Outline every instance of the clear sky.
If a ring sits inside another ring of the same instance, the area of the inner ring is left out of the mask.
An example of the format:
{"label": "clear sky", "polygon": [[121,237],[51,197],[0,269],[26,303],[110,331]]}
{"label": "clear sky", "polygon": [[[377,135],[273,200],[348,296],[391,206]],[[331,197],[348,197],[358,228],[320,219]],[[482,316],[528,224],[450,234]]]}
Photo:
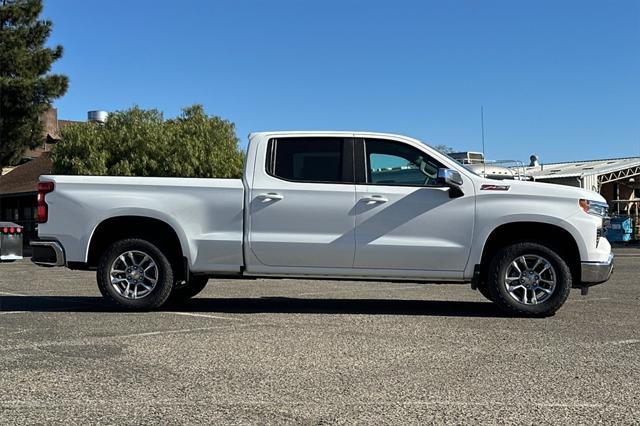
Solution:
{"label": "clear sky", "polygon": [[43,16],[55,22],[50,42],[64,45],[65,55],[52,69],[70,76],[70,89],[56,104],[60,118],[84,120],[89,109],[119,110],[137,104],[144,108],[159,108],[168,118],[177,115],[182,107],[201,102],[208,112],[234,121],[243,147],[249,132],[267,130],[365,130],[403,133],[433,144],[445,144],[460,150],[481,150],[480,105],[484,105],[487,158],[527,160],[531,153],[537,153],[544,162],[640,155],[640,0],[598,1],[519,1],[334,1],[152,0],[107,1],[47,0]]}

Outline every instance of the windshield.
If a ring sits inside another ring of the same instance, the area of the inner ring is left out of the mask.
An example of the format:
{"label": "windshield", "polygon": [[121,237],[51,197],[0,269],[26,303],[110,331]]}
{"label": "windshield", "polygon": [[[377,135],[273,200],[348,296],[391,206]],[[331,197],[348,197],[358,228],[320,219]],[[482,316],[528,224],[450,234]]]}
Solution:
{"label": "windshield", "polygon": [[[479,174],[468,165],[461,164],[465,169],[474,175],[479,177],[483,177]],[[454,161],[456,161],[455,159]]]}
{"label": "windshield", "polygon": [[479,177],[483,177],[480,175],[467,164],[460,163],[458,160],[450,156],[449,153],[444,152],[434,147],[429,145],[432,148],[436,150],[450,159],[450,160],[463,167],[468,171],[474,175]]}

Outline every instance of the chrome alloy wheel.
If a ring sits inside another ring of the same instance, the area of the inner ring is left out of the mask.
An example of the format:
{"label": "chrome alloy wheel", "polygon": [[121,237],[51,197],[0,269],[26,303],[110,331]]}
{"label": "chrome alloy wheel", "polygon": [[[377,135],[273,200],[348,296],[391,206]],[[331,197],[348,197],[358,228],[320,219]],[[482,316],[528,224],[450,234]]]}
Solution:
{"label": "chrome alloy wheel", "polygon": [[133,250],[122,253],[111,264],[110,275],[111,284],[118,294],[128,299],[140,299],[150,294],[158,282],[159,274],[158,267],[153,259],[147,254],[141,251]]}
{"label": "chrome alloy wheel", "polygon": [[505,277],[505,286],[507,291],[511,297],[522,304],[531,305],[535,305],[545,302],[554,292],[556,285],[556,273],[551,263],[546,259],[538,255],[531,255],[520,256],[511,262],[506,270]]}

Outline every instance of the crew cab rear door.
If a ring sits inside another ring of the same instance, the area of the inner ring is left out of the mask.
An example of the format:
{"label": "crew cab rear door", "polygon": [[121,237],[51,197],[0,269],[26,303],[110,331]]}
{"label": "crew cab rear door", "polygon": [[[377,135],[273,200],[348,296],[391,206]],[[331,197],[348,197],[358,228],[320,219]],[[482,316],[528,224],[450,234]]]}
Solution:
{"label": "crew cab rear door", "polygon": [[[258,151],[257,157],[267,161],[256,161],[249,199],[248,242],[250,251],[260,264],[267,266],[294,268],[352,268],[355,249],[354,226],[355,186],[353,172],[353,139],[341,137],[279,137],[270,139],[263,151]],[[248,261],[248,271],[256,268]]]}
{"label": "crew cab rear door", "polygon": [[439,185],[437,181],[437,170],[444,166],[418,147],[401,141],[367,138],[358,138],[355,143],[356,177],[359,183],[356,189],[356,252],[354,268],[425,271],[424,277],[444,277],[443,270],[451,273],[463,271],[467,262],[471,245],[475,213],[473,184],[466,179],[463,189],[464,194],[456,198],[450,198],[449,188]]}

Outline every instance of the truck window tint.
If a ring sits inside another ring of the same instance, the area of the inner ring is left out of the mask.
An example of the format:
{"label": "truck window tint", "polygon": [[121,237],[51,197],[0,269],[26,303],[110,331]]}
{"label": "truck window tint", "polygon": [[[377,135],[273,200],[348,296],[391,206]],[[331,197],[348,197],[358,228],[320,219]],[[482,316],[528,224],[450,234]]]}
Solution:
{"label": "truck window tint", "polygon": [[367,182],[372,184],[391,185],[436,185],[438,169],[441,165],[421,151],[409,145],[400,142],[372,139],[367,139],[365,143],[365,149],[367,165]]}
{"label": "truck window tint", "polygon": [[274,176],[288,180],[306,182],[341,182],[343,166],[343,146],[344,142],[342,138],[285,138],[271,141],[271,149],[273,150],[271,172]]}

